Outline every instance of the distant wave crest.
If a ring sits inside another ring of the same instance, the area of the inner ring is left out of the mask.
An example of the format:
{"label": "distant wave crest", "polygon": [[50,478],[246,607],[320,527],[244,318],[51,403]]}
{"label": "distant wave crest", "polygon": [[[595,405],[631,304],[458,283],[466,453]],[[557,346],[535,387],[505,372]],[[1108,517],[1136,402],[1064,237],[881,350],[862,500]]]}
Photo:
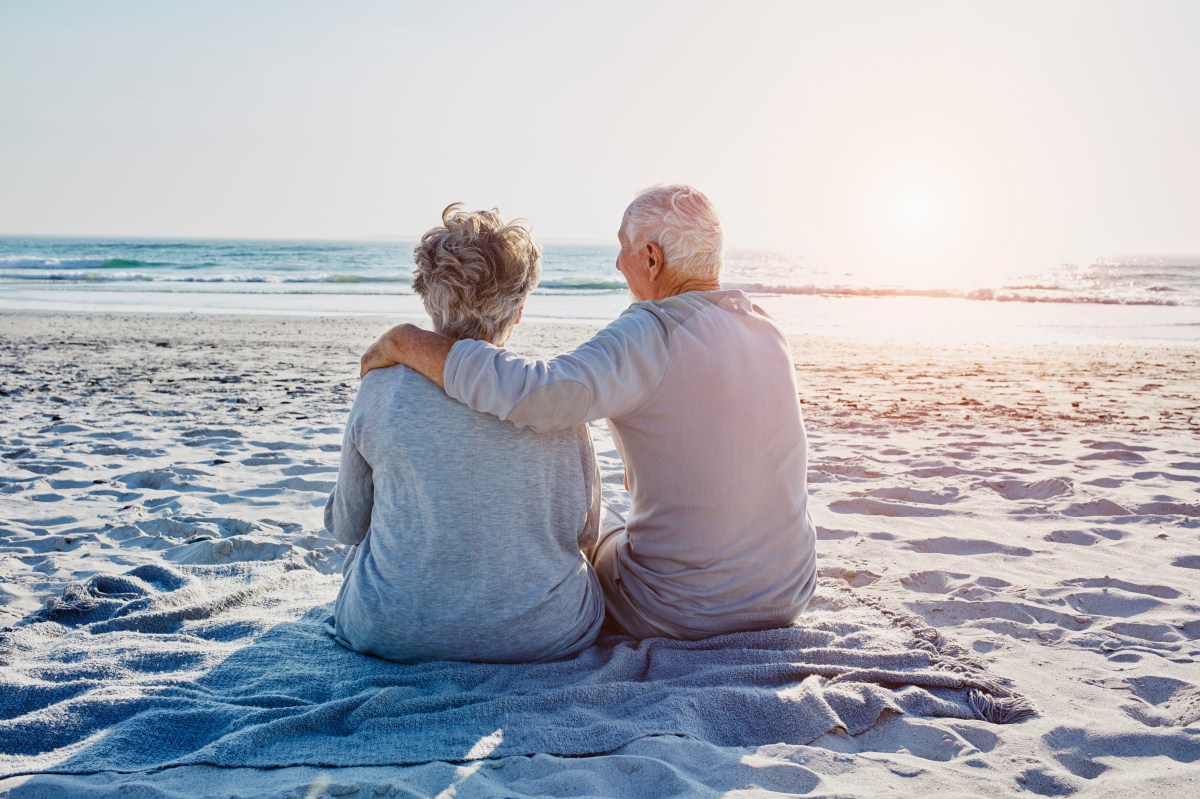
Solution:
{"label": "distant wave crest", "polygon": [[725,288],[740,289],[749,293],[817,296],[828,297],[914,297],[1006,302],[1174,306],[1182,303],[1166,299],[1080,293],[1076,294],[1044,294],[991,288],[967,289],[915,289],[895,287],[870,287],[773,284],[753,283],[725,283]]}
{"label": "distant wave crest", "polygon": [[150,274],[143,272],[107,272],[101,273],[77,271],[43,272],[12,272],[4,270],[6,264],[0,264],[0,280],[20,280],[88,283],[95,282],[203,283],[228,283],[232,284],[255,283],[306,284],[310,283],[355,284],[411,284],[411,277],[403,275],[394,277],[347,274],[321,274],[297,276],[287,276],[270,274],[246,275],[221,274],[213,275]]}
{"label": "distant wave crest", "polygon": [[68,259],[29,257],[21,256],[0,257],[0,268],[39,269],[110,269],[152,267],[167,265],[159,262],[154,262],[120,258],[90,258]]}
{"label": "distant wave crest", "polygon": [[538,284],[538,289],[581,291],[625,291],[628,285],[623,281],[562,278],[558,279],[544,280]]}
{"label": "distant wave crest", "polygon": [[[411,292],[412,277],[407,270],[372,269],[354,272],[354,265],[331,264],[328,271],[295,271],[282,270],[238,273],[201,270],[212,263],[175,264],[122,258],[67,258],[0,256],[0,281],[28,281],[76,284],[112,283],[174,285],[177,291],[190,284],[229,284],[229,291],[237,292],[236,284],[252,284],[312,286],[314,291],[325,293],[362,293],[377,285],[380,291]],[[842,298],[857,297],[911,297],[999,302],[1169,306],[1200,304],[1196,290],[1157,283],[1130,286],[1124,279],[1113,286],[1060,284],[1052,280],[1019,280],[994,288],[957,289],[772,282],[727,282],[725,287],[739,289],[752,293]],[[628,286],[621,280],[586,274],[576,276],[558,274],[547,278],[538,287],[538,292],[549,294],[600,294],[625,292]]]}

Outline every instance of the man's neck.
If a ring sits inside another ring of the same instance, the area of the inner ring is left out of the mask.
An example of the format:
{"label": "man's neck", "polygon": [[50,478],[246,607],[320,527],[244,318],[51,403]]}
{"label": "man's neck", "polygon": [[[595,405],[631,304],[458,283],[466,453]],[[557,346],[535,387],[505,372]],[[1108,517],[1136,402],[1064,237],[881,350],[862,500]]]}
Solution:
{"label": "man's neck", "polygon": [[655,286],[655,301],[693,291],[721,291],[720,279],[716,278],[702,278],[686,277],[681,279],[671,281]]}

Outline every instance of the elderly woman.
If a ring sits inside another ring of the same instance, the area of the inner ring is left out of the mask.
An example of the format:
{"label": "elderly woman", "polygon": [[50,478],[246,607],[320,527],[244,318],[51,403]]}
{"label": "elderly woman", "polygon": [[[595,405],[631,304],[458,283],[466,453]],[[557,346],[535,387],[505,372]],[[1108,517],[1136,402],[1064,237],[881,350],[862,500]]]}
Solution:
{"label": "elderly woman", "polygon": [[720,290],[723,232],[709,199],[690,186],[672,185],[644,191],[627,207],[618,234],[621,249],[616,262],[637,302],[577,350],[543,361],[525,360],[488,343],[450,340],[406,325],[392,329],[363,357],[363,370],[398,362],[414,366],[465,405],[540,432],[563,430],[587,421],[606,417],[625,466],[632,507],[628,519],[607,524],[595,560],[612,626],[636,637],[664,636],[694,639],[727,632],[789,625],[803,611],[815,588],[815,532],[808,513],[806,443],[790,351],[783,333],[741,290]]}
{"label": "elderly woman", "polygon": [[[592,644],[603,621],[603,593],[583,550],[590,552],[597,540],[599,492],[590,437],[583,424],[565,425],[552,432],[529,432],[455,402],[414,370],[399,366],[373,371],[363,381],[347,422],[337,483],[325,508],[325,525],[340,542],[358,546],[348,558],[335,609],[335,635],[347,648],[405,662],[439,659],[520,662],[565,658]],[[524,227],[504,224],[495,212],[458,213],[454,204],[443,213],[443,225],[426,233],[415,252],[414,289],[423,299],[436,331],[452,340],[476,339],[498,347],[507,341],[540,274],[540,251]]]}

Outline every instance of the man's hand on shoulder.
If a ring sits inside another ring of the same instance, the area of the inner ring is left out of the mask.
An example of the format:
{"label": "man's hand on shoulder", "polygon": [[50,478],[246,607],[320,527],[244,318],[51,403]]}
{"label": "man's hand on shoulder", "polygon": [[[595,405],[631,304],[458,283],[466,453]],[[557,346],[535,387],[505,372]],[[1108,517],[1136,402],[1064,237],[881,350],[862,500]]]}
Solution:
{"label": "man's hand on shoulder", "polygon": [[371,370],[400,364],[416,370],[440,387],[444,388],[444,368],[454,340],[436,333],[424,330],[412,324],[401,324],[390,329],[373,344],[360,360],[360,379]]}
{"label": "man's hand on shoulder", "polygon": [[404,363],[405,336],[411,330],[420,330],[413,324],[402,324],[389,329],[386,333],[373,343],[360,360],[360,378],[365,376],[369,371]]}

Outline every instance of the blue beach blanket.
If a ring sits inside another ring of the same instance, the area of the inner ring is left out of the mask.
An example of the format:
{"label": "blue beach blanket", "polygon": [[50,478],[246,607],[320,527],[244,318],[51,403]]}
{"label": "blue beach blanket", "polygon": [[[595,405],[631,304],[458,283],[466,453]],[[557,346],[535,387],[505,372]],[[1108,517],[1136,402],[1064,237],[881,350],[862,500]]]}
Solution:
{"label": "blue beach blanket", "polygon": [[233,767],[401,765],[537,754],[582,755],[605,753],[646,736],[686,736],[722,746],[807,743],[831,731],[863,733],[892,713],[1012,722],[1033,714],[1029,704],[935,631],[860,596],[840,581],[824,580],[801,627],[720,636],[696,642],[609,636],[575,659],[527,666],[447,662],[404,665],[363,656],[340,647],[325,630],[339,578],[267,562],[219,566],[142,566],[120,576],[98,576],[69,588],[37,615],[0,634],[0,775],[153,771],[170,766],[206,764]]}

